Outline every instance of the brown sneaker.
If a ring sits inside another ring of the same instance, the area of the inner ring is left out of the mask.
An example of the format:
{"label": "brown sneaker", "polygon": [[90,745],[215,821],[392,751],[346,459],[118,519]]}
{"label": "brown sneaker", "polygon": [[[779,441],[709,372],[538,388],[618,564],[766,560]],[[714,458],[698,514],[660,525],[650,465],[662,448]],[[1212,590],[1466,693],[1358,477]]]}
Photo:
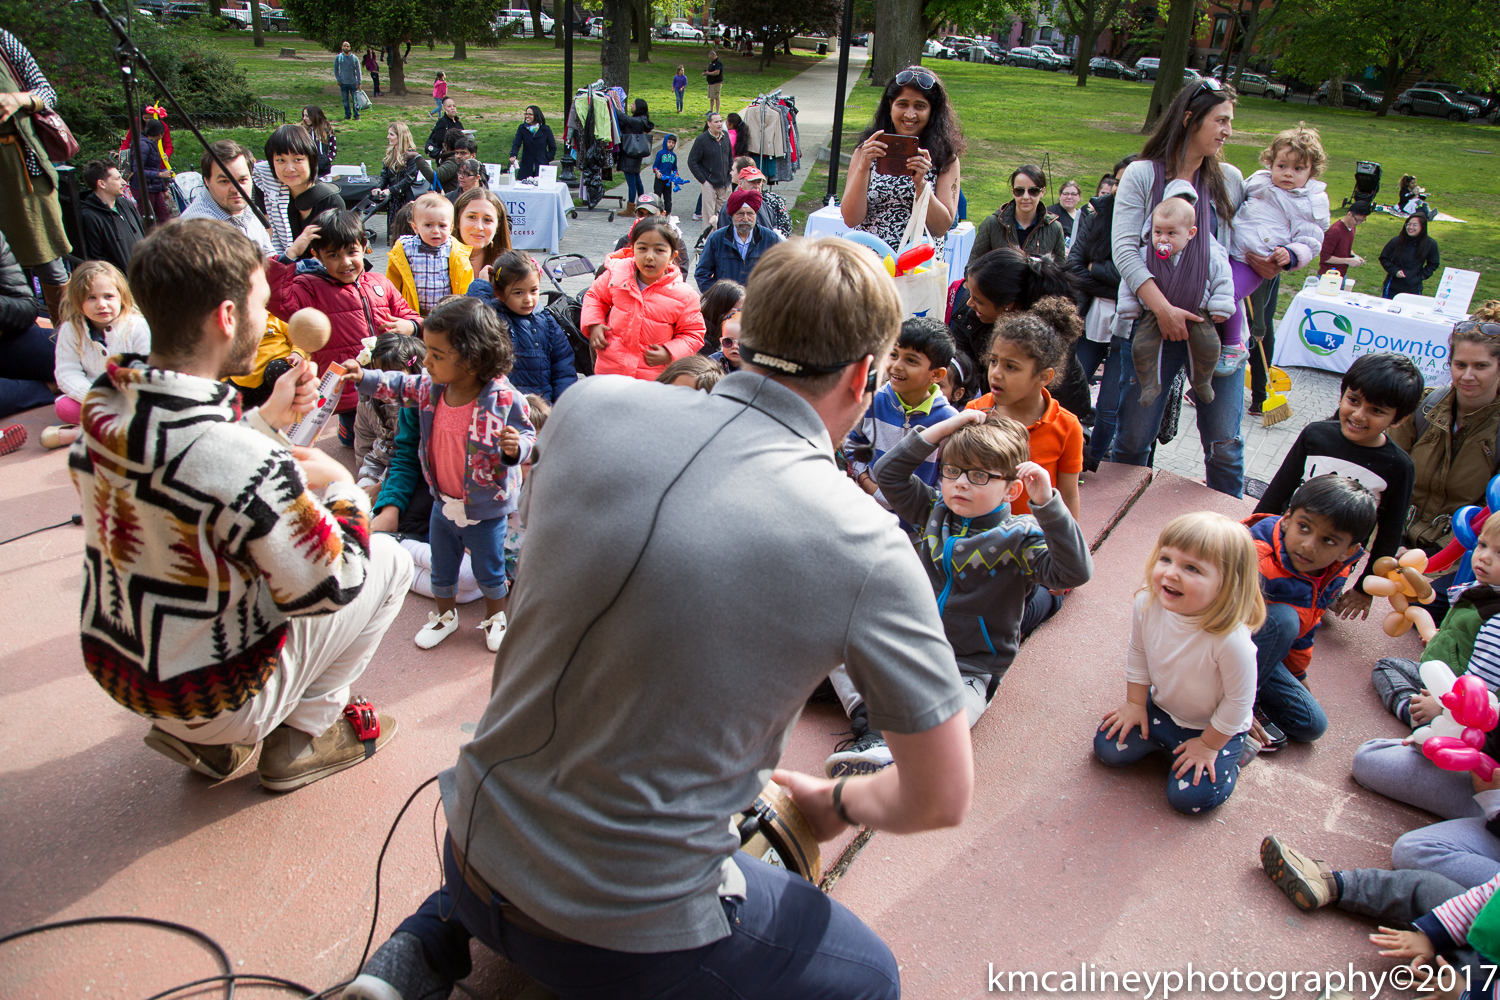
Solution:
{"label": "brown sneaker", "polygon": [[311,752],[300,759],[292,759],[290,748],[291,730],[285,725],[279,726],[265,738],[258,766],[262,786],[273,791],[290,791],[314,782],[362,762],[372,756],[396,734],[398,724],[392,716],[378,714],[378,729],[371,724],[377,716],[365,701],[363,716],[357,711],[353,714],[360,727],[359,732],[351,721],[351,710],[362,704],[357,700],[330,729],[312,740]]}
{"label": "brown sneaker", "polygon": [[225,780],[242,768],[254,754],[255,746],[242,744],[208,745],[189,743],[171,735],[153,726],[144,738],[146,745],[172,760],[215,780]]}
{"label": "brown sneaker", "polygon": [[1337,883],[1333,877],[1331,867],[1324,862],[1312,859],[1282,842],[1275,836],[1267,836],[1261,844],[1261,858],[1264,871],[1299,909],[1310,911],[1327,905],[1337,899]]}

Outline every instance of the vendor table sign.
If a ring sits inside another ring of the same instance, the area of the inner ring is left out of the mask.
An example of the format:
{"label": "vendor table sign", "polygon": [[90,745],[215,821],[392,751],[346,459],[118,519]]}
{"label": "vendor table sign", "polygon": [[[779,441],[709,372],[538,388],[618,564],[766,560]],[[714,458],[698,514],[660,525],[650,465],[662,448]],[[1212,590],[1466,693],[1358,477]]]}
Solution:
{"label": "vendor table sign", "polygon": [[1427,385],[1446,384],[1449,380],[1448,343],[1454,322],[1460,318],[1434,314],[1429,310],[1354,292],[1342,292],[1328,297],[1307,287],[1294,298],[1277,328],[1273,363],[1279,366],[1299,366],[1344,373],[1362,354],[1390,352],[1408,354],[1421,372]]}

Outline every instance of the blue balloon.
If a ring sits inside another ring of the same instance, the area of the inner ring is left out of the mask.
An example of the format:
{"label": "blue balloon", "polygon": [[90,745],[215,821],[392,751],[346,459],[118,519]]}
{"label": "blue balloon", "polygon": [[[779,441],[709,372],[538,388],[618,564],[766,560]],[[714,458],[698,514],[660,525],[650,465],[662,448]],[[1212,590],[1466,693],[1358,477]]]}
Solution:
{"label": "blue balloon", "polygon": [[1492,511],[1500,511],[1500,475],[1491,479],[1486,489],[1485,497],[1488,508]]}
{"label": "blue balloon", "polygon": [[864,231],[850,230],[840,234],[842,238],[866,247],[874,251],[882,262],[887,255],[895,257],[896,253],[887,242],[875,235]]}
{"label": "blue balloon", "polygon": [[1472,557],[1472,551],[1466,551],[1459,563],[1453,581],[1454,586],[1460,585],[1474,581],[1476,578],[1473,572],[1471,563]]}
{"label": "blue balloon", "polygon": [[1452,517],[1451,526],[1454,536],[1466,550],[1473,550],[1477,540],[1477,534],[1471,524],[1471,519],[1477,514],[1481,512],[1481,508],[1470,505],[1460,508]]}

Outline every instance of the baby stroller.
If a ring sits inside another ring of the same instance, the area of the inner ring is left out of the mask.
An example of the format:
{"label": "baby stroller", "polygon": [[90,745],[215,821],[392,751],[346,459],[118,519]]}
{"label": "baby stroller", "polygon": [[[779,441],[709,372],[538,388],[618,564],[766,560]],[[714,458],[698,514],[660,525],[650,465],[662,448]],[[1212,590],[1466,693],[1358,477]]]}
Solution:
{"label": "baby stroller", "polygon": [[547,303],[544,307],[561,325],[574,352],[575,368],[581,376],[594,375],[594,353],[587,337],[582,330],[580,323],[583,296],[586,291],[570,297],[561,286],[562,278],[593,275],[596,267],[585,257],[578,254],[564,254],[548,257],[542,266],[542,272],[553,286],[553,290],[546,292]]}
{"label": "baby stroller", "polygon": [[1375,206],[1375,200],[1380,188],[1381,164],[1369,161],[1358,161],[1355,170],[1355,185],[1353,194],[1345,199],[1341,207],[1346,209],[1356,202],[1363,202]]}

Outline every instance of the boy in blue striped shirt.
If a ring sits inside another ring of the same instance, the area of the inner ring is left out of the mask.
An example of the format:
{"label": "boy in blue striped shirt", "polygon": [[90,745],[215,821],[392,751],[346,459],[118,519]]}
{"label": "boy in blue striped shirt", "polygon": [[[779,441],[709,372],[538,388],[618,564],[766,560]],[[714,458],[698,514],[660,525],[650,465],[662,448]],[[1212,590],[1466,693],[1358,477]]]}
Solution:
{"label": "boy in blue striped shirt", "polygon": [[[845,447],[850,473],[859,485],[889,511],[891,507],[879,490],[870,471],[874,463],[901,440],[911,428],[927,428],[957,414],[937,386],[953,358],[955,347],[951,333],[943,323],[929,316],[906,319],[892,351],[888,379],[875,394],[867,412],[848,437]],[[935,453],[919,466],[915,474],[931,487],[939,485]]]}

